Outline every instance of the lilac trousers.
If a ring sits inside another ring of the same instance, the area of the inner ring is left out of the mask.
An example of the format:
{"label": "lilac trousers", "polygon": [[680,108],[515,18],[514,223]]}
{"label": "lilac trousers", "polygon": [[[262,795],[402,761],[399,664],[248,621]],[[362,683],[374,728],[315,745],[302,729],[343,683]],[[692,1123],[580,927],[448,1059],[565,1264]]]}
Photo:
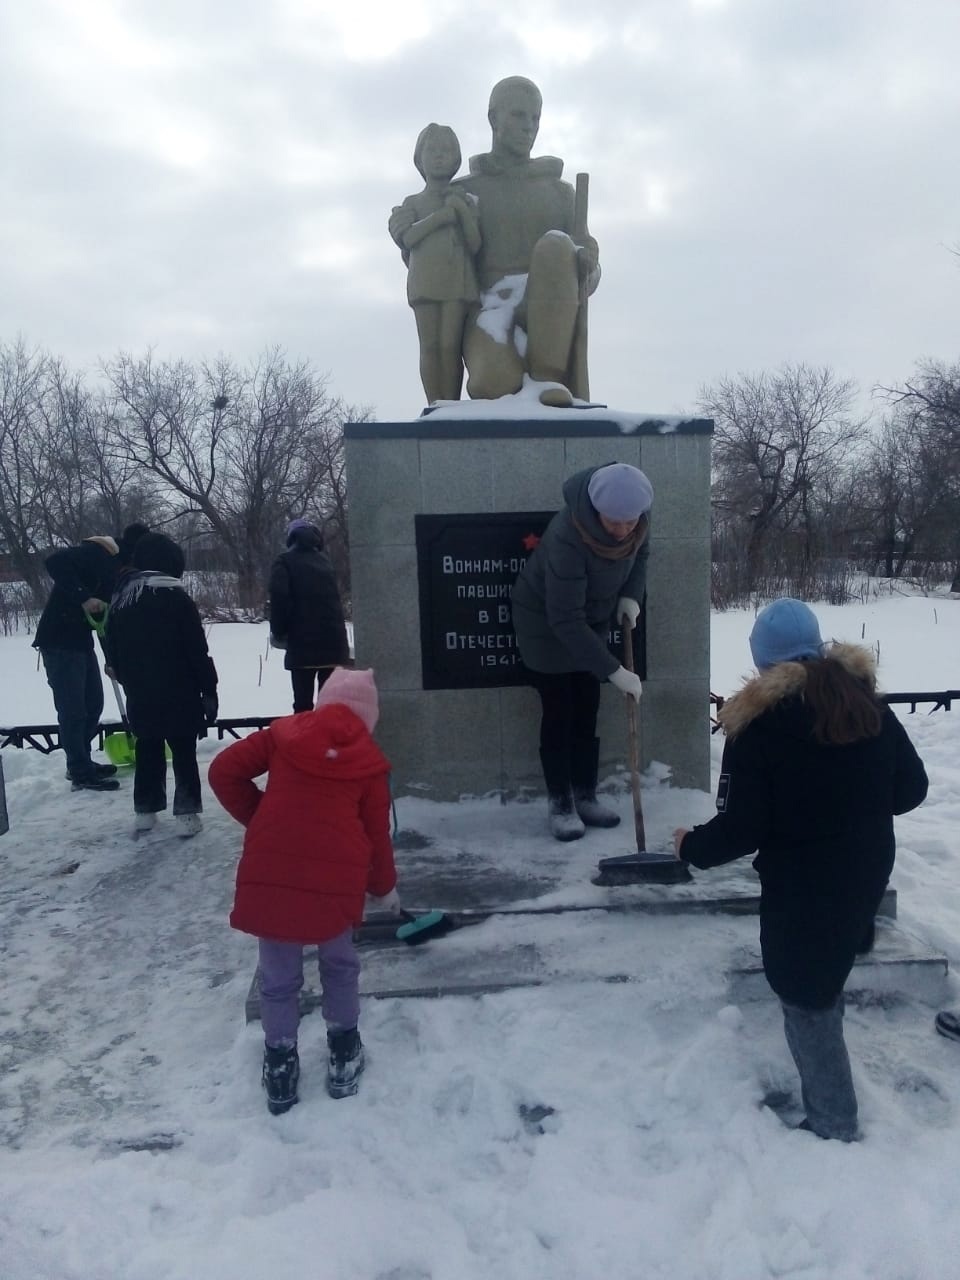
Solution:
{"label": "lilac trousers", "polygon": [[[266,1043],[272,1046],[296,1044],[299,1021],[299,994],[304,982],[303,948],[301,944],[259,939],[259,981],[261,1021]],[[359,982],[360,962],[352,937],[352,930],[348,929],[334,938],[318,945],[318,965],[322,992],[321,1005],[322,1015],[329,1029],[347,1029],[357,1026],[359,1014]]]}

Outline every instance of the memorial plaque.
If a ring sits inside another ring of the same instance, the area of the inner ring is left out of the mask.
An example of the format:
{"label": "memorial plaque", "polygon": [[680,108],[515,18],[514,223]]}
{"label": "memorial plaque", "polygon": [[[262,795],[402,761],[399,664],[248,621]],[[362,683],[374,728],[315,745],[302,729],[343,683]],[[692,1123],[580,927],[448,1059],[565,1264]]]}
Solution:
{"label": "memorial plaque", "polygon": [[[529,677],[520,659],[511,619],[510,592],[528,554],[534,550],[554,511],[464,515],[415,515],[419,591],[422,680],[424,690],[515,686],[527,683]],[[645,674],[644,615],[642,611],[635,639],[635,665],[642,678]],[[613,652],[620,657],[621,637],[619,629],[611,631],[607,639]]]}

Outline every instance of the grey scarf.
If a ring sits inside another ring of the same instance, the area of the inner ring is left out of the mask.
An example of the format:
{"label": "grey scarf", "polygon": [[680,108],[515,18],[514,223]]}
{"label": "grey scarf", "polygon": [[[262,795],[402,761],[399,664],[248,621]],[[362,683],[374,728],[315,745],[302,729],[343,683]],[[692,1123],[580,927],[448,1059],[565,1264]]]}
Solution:
{"label": "grey scarf", "polygon": [[183,585],[181,580],[155,570],[143,570],[130,576],[122,585],[111,603],[111,609],[118,610],[131,606],[137,602],[145,589],[151,590],[172,589],[183,590]]}

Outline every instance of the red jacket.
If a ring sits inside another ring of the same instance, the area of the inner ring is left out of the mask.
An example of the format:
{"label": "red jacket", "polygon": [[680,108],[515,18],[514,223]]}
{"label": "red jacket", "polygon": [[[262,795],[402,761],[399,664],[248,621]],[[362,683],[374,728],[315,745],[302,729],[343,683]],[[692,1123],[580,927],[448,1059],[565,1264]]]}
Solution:
{"label": "red jacket", "polygon": [[[223,749],[213,760],[208,774],[211,788],[226,810],[247,828],[237,873],[235,902],[229,921],[234,928],[265,938],[306,944],[330,940],[362,920],[365,892],[383,897],[397,885],[389,825],[389,763],[357,715],[343,704],[328,704],[313,712],[277,719],[269,727]],[[268,772],[265,790],[261,791],[252,779]]]}

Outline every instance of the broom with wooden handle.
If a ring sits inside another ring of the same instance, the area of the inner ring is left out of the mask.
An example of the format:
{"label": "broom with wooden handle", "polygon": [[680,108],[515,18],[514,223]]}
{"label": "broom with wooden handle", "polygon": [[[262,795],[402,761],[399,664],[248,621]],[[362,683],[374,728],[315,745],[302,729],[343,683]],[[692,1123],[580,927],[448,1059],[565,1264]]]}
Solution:
{"label": "broom with wooden handle", "polygon": [[[672,852],[647,850],[640,784],[638,735],[638,702],[630,695],[626,696],[628,729],[628,757],[633,802],[637,853],[601,859],[592,882],[599,885],[622,885],[652,883],[671,884],[689,882],[692,878],[687,865]],[[634,672],[633,645],[633,627],[621,622],[623,634],[623,665],[630,672]]]}

